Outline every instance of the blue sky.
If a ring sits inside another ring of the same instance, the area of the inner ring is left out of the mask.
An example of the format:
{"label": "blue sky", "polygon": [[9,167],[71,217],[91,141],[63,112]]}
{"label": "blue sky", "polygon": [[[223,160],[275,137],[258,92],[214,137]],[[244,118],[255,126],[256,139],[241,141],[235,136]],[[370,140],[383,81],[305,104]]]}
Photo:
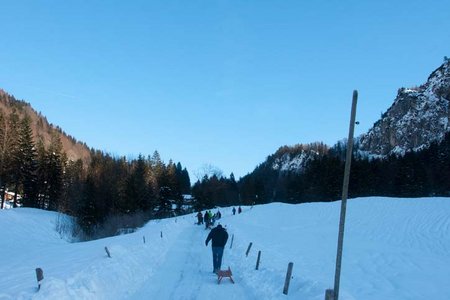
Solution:
{"label": "blue sky", "polygon": [[172,159],[188,168],[193,182],[204,164],[216,165],[227,176],[233,171],[237,178],[250,172],[281,146],[321,141],[330,145],[347,136],[352,92],[356,88],[359,94],[356,135],[366,132],[394,100],[398,88],[419,85],[425,82],[429,74],[442,63],[444,55],[450,56],[450,1],[442,1],[214,1],[0,1],[2,45],[0,49],[0,87],[17,98],[25,100],[69,134],[93,147],[118,155],[132,156],[152,154],[157,149],[165,161]]}

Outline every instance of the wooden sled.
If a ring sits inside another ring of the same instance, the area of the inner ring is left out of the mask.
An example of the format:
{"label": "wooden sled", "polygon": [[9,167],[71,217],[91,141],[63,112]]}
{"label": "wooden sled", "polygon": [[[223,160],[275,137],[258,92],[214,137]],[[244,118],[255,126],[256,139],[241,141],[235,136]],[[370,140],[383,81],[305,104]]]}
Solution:
{"label": "wooden sled", "polygon": [[218,283],[219,285],[222,279],[222,278],[226,277],[230,278],[230,279],[233,284],[235,283],[232,277],[232,273],[230,267],[228,267],[228,270],[218,270],[217,273],[218,279]]}

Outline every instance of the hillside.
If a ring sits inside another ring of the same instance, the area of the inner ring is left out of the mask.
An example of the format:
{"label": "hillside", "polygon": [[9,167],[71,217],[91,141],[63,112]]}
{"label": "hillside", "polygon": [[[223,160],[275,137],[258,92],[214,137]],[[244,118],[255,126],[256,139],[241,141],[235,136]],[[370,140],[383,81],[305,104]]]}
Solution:
{"label": "hillside", "polygon": [[[235,286],[227,278],[218,286],[216,277],[211,273],[211,249],[203,244],[208,232],[201,226],[194,225],[195,214],[157,221],[152,221],[135,233],[83,243],[68,243],[54,231],[62,217],[56,213],[24,208],[0,211],[0,227],[9,229],[0,231],[0,248],[5,252],[0,270],[0,299],[212,299],[289,299],[324,300],[324,290],[333,286],[340,201],[329,203],[309,203],[293,205],[277,203],[243,208],[243,213],[233,217],[230,207],[221,209],[223,217],[220,222],[227,227],[230,238],[234,236],[232,250],[229,241],[224,253],[223,266],[233,269]],[[448,284],[450,240],[446,238],[450,233],[450,198],[428,198],[406,199],[372,197],[352,199],[348,201],[340,295],[340,300],[414,300],[429,299],[442,300],[450,298],[450,288]],[[282,294],[287,265],[293,261],[294,267],[288,297]],[[37,291],[35,270],[38,266],[45,270],[41,290]],[[262,252],[260,268],[256,272],[255,265],[258,250]],[[247,258],[244,254],[250,242],[254,243]],[[111,258],[106,257],[105,245],[111,253]]]}
{"label": "hillside", "polygon": [[27,114],[31,120],[31,125],[35,141],[42,140],[47,148],[50,143],[52,134],[56,134],[59,135],[63,148],[69,159],[74,161],[81,159],[85,166],[90,162],[90,151],[86,144],[79,142],[73,137],[67,134],[58,126],[56,126],[48,122],[45,116],[35,111],[29,103],[17,100],[12,96],[0,89],[0,109],[7,117],[14,109],[21,119]]}

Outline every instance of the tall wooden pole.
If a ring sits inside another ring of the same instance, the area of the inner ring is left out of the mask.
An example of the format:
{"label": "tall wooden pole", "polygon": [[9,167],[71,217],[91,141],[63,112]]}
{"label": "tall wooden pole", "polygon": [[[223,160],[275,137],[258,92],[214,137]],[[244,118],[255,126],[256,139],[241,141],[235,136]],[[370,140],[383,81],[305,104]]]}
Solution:
{"label": "tall wooden pole", "polygon": [[338,300],[339,296],[339,292],[340,278],[344,235],[345,223],[346,209],[348,193],[349,180],[351,164],[354,131],[356,110],[358,94],[358,92],[354,89],[353,94],[350,124],[348,139],[346,158],[344,175],[342,197],[340,219],[338,241],[337,251],[336,266],[335,274],[334,293],[334,300]]}

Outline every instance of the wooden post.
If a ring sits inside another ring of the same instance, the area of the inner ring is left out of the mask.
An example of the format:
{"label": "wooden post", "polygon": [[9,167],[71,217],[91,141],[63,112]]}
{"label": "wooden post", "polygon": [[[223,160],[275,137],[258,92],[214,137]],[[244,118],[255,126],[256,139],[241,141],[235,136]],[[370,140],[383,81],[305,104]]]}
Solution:
{"label": "wooden post", "polygon": [[230,249],[232,249],[234,238],[234,233],[232,236],[230,247]]}
{"label": "wooden post", "polygon": [[292,276],[293,263],[291,261],[288,265],[287,273],[286,275],[285,282],[283,290],[283,294],[287,295],[288,293],[289,286],[290,282],[290,280]]}
{"label": "wooden post", "polygon": [[334,293],[333,289],[327,289],[325,295],[325,300],[334,300]]}
{"label": "wooden post", "polygon": [[40,268],[36,268],[35,271],[36,271],[36,275],[38,284],[38,290],[40,290],[41,283],[44,278],[43,274],[43,270]]}
{"label": "wooden post", "polygon": [[163,238],[163,234],[161,230],[160,235],[160,237]]}
{"label": "wooden post", "polygon": [[110,252],[109,251],[107,247],[105,247],[105,250],[109,258],[111,258]]}
{"label": "wooden post", "polygon": [[246,255],[247,257],[252,246],[252,242],[251,241],[248,247],[246,253]]}
{"label": "wooden post", "polygon": [[334,300],[338,300],[339,296],[340,277],[341,269],[343,246],[345,223],[346,210],[348,191],[351,163],[353,143],[353,139],[355,122],[356,109],[358,94],[359,93],[354,89],[353,94],[350,124],[348,139],[346,158],[344,175],[342,197],[340,219],[338,241],[336,263],[335,277],[334,288]]}
{"label": "wooden post", "polygon": [[146,243],[145,236],[143,236],[143,243],[145,244]]}
{"label": "wooden post", "polygon": [[258,251],[257,261],[256,266],[256,270],[260,269],[259,268],[261,253],[261,251]]}

